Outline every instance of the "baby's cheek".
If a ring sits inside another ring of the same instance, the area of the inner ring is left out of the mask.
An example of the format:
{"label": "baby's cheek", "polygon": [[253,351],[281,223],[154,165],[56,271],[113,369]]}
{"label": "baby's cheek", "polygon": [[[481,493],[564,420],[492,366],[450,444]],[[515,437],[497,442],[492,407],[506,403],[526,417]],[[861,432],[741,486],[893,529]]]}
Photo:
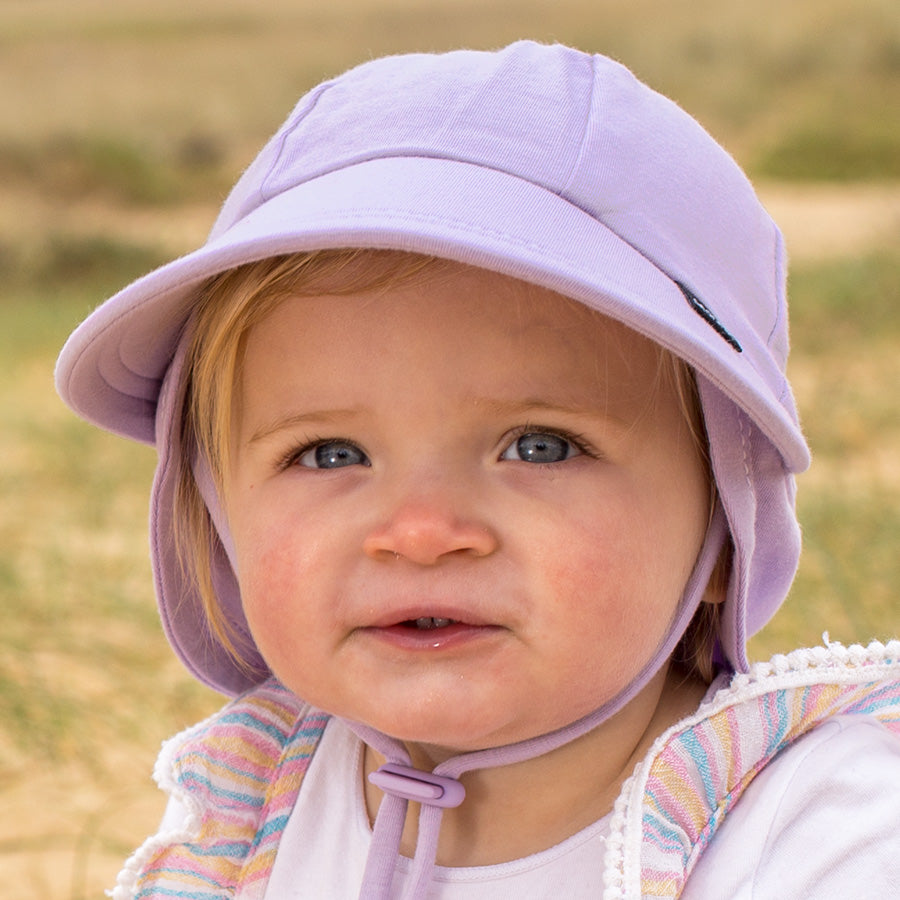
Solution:
{"label": "baby's cheek", "polygon": [[661,639],[673,611],[673,604],[661,596],[661,588],[653,570],[652,553],[635,548],[623,529],[595,529],[583,531],[579,538],[541,552],[536,560],[549,595],[554,598],[553,609],[556,616],[565,618],[572,627],[579,630],[584,641],[604,648],[604,663],[614,668],[652,651]]}
{"label": "baby's cheek", "polygon": [[314,639],[314,629],[308,619],[303,613],[303,605],[277,589],[268,589],[267,584],[264,580],[257,583],[253,593],[245,599],[246,615],[254,641],[270,669],[283,684],[302,697],[309,694],[309,672],[321,669],[321,660],[313,658],[319,646]]}
{"label": "baby's cheek", "polygon": [[561,539],[536,543],[533,549],[533,563],[548,585],[558,591],[564,597],[590,598],[602,604],[609,602],[627,592],[631,573],[627,561],[630,555],[620,529],[598,526],[593,522],[589,521],[558,530]]}
{"label": "baby's cheek", "polygon": [[235,534],[241,589],[255,594],[264,593],[277,596],[289,594],[294,590],[299,574],[309,567],[309,542],[302,540],[302,535],[287,522],[269,520],[262,523],[252,522],[242,531]]}
{"label": "baby's cheek", "polygon": [[301,581],[294,560],[294,555],[289,548],[273,548],[246,554],[240,561],[240,585],[245,614],[255,635],[259,633],[258,643],[268,645],[273,638],[288,637],[301,617],[302,599],[299,595]]}

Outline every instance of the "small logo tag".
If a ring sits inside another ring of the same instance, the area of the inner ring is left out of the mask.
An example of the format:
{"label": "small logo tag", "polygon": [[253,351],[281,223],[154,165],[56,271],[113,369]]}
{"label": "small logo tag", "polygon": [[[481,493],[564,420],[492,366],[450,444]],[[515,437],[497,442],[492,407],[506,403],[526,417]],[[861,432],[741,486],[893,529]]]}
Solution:
{"label": "small logo tag", "polygon": [[682,283],[675,281],[691,308],[705,321],[735,350],[739,353],[743,352],[740,344],[721,323],[707,305],[694,294]]}

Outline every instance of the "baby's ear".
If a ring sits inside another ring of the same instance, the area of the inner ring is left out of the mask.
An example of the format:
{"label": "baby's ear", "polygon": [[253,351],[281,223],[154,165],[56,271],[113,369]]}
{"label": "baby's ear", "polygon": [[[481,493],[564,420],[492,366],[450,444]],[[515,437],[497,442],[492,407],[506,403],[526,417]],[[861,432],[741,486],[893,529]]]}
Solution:
{"label": "baby's ear", "polygon": [[707,585],[701,603],[717,606],[722,604],[726,598],[729,580],[731,575],[733,550],[731,541],[729,539],[722,548]]}
{"label": "baby's ear", "polygon": [[722,604],[726,597],[726,587],[722,585],[716,584],[711,580],[708,584],[700,603],[714,606],[718,606]]}

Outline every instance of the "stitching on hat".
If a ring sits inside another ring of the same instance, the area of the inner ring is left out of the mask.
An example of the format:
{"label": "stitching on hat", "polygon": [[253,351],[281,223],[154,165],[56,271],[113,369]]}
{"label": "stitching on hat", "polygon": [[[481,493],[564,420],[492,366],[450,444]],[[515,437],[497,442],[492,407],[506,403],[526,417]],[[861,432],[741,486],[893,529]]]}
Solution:
{"label": "stitching on hat", "polygon": [[709,307],[683,284],[673,278],[675,283],[681,291],[691,308],[695,312],[705,321],[738,353],[743,353],[742,346],[721,323]]}
{"label": "stitching on hat", "polygon": [[738,409],[738,415],[739,431],[741,443],[744,473],[749,489],[753,492],[753,484],[750,461],[751,453],[749,445],[750,439],[749,431],[746,426],[747,420],[744,412]]}
{"label": "stitching on hat", "polygon": [[[774,264],[775,282],[773,286],[776,303],[775,315],[771,329],[765,344],[770,347],[786,311],[786,303],[784,274],[786,259],[785,247],[781,233],[775,228]],[[783,366],[785,361],[781,361]]]}
{"label": "stitching on hat", "polygon": [[581,170],[587,150],[590,128],[593,116],[593,104],[595,93],[597,89],[597,58],[592,56],[590,60],[591,78],[591,88],[588,92],[587,99],[587,104],[580,137],[578,151],[571,165],[561,189],[558,194],[561,198],[575,205],[568,195],[577,173]]}
{"label": "stitching on hat", "polygon": [[[355,210],[342,213],[341,224],[351,223],[358,219],[367,222],[373,212],[383,217],[385,221],[390,220],[402,223],[413,221],[418,224],[433,224],[450,226],[466,234],[482,235],[494,238],[501,238],[509,245],[538,253],[542,259],[549,259],[542,246],[533,241],[511,238],[508,232],[500,228],[489,228],[481,226],[474,226],[467,220],[462,218],[431,215],[426,213],[409,213],[397,215],[388,210],[373,206],[360,206]],[[574,265],[578,262],[574,255],[565,255],[560,254],[559,258]],[[324,220],[327,226],[329,215],[318,217],[319,224]],[[377,240],[371,240],[366,246],[379,247]],[[604,223],[595,220],[605,227]],[[313,217],[308,221],[313,222]],[[620,237],[615,235],[621,241]]]}
{"label": "stitching on hat", "polygon": [[[269,186],[283,159],[289,141],[297,130],[316,107],[327,90],[333,85],[333,81],[328,81],[304,96],[298,103],[276,137],[280,137],[277,150],[265,174],[259,183],[258,194],[264,204],[287,189],[285,188],[273,193]],[[239,218],[244,218],[246,212]]]}
{"label": "stitching on hat", "polygon": [[[775,226],[775,246],[774,250],[775,276],[774,290],[776,301],[776,309],[772,328],[767,338],[766,346],[770,348],[781,323],[787,319],[787,305],[785,271],[787,262],[786,255],[786,250],[781,232]],[[792,398],[790,387],[786,375],[783,371],[779,390],[779,400],[783,405]],[[784,370],[786,363],[786,358],[779,358],[780,368]]]}

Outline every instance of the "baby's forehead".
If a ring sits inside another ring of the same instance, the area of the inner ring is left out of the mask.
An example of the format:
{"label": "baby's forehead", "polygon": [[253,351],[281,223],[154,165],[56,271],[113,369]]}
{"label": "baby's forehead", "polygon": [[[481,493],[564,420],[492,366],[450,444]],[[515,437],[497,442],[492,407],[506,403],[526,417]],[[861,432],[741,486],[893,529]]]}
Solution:
{"label": "baby's forehead", "polygon": [[[411,294],[428,312],[423,318],[422,331],[435,331],[444,311],[434,297],[440,294],[446,303],[443,289],[451,283],[456,294],[476,301],[485,323],[492,325],[500,322],[511,337],[532,329],[577,334],[587,327],[602,337],[612,350],[618,344],[649,340],[612,317],[557,291],[492,270],[443,258],[392,250],[350,249],[313,255],[321,258],[303,267],[285,293],[283,284],[278,286],[284,299],[320,297],[356,297],[351,306],[361,312],[386,310],[402,296]],[[604,307],[603,298],[597,298],[597,307]]]}
{"label": "baby's forehead", "polygon": [[485,269],[439,260],[420,268],[383,269],[354,274],[341,271],[342,284],[326,278],[297,288],[251,330],[246,342],[243,370],[264,386],[272,379],[282,379],[287,368],[298,396],[310,385],[337,398],[342,384],[374,393],[376,385],[386,385],[400,393],[408,392],[405,382],[412,378],[442,394],[455,394],[463,381],[472,386],[472,395],[511,400],[545,395],[579,398],[584,406],[600,391],[607,403],[611,392],[626,399],[656,393],[661,349],[623,324],[555,291]]}
{"label": "baby's forehead", "polygon": [[[416,331],[422,340],[440,340],[447,323],[465,315],[471,331],[501,331],[510,342],[543,334],[578,343],[588,339],[603,353],[625,352],[628,356],[640,345],[657,347],[652,341],[610,316],[555,290],[495,271],[446,259],[396,251],[363,250],[340,253],[302,273],[285,289],[282,283],[275,288],[282,294],[278,304],[295,301],[303,306],[307,323],[330,318],[344,322],[357,318],[376,321],[404,310],[405,327]],[[601,297],[596,305],[605,305]]]}

